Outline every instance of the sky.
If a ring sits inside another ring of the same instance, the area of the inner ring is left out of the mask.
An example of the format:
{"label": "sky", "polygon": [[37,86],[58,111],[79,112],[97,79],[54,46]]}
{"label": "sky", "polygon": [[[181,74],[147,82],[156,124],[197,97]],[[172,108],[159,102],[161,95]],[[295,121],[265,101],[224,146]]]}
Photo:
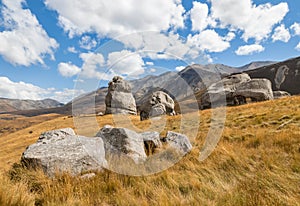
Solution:
{"label": "sky", "polygon": [[64,103],[68,102],[74,97],[102,86],[106,86],[109,80],[116,75],[120,75],[129,80],[150,75],[156,75],[168,71],[179,71],[189,64],[213,64],[218,63],[236,67],[245,65],[253,61],[281,61],[300,55],[300,1],[292,0],[206,0],[197,1],[187,0],[115,0],[111,1],[99,0],[0,0],[0,97],[19,99],[39,99],[52,98]]}

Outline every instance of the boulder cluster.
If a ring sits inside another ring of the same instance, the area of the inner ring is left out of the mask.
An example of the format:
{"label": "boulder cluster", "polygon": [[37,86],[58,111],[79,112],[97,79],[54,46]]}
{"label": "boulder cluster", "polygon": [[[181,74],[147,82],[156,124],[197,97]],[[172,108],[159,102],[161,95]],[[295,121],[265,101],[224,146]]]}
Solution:
{"label": "boulder cluster", "polygon": [[228,76],[217,82],[208,87],[207,91],[201,96],[201,108],[210,108],[213,104],[214,106],[227,105],[239,105],[247,103],[249,100],[252,102],[271,100],[277,98],[290,95],[286,92],[280,91],[272,91],[272,85],[270,80],[262,78],[251,79],[249,75],[245,73],[241,73],[239,74],[235,74]]}
{"label": "boulder cluster", "polygon": [[159,132],[148,132],[140,133],[124,128],[114,128],[108,125],[102,128],[94,137],[77,136],[71,128],[63,129],[45,132],[39,138],[36,143],[29,146],[22,155],[21,161],[23,165],[29,168],[42,168],[46,175],[52,177],[57,173],[67,172],[73,175],[77,175],[91,171],[99,171],[109,167],[108,165],[113,164],[116,158],[123,160],[130,161],[137,165],[145,163],[150,156],[163,150],[170,149],[181,155],[188,153],[192,148],[190,141],[185,135],[169,131],[165,137],[160,137]]}
{"label": "boulder cluster", "polygon": [[[137,113],[136,103],[132,93],[131,92],[131,87],[129,83],[119,76],[115,76],[109,84],[108,92],[105,99],[106,109],[105,114],[129,114],[136,115]],[[157,91],[146,97],[142,103],[142,105],[139,109],[141,120],[145,120],[150,118],[159,116],[164,115],[175,115],[174,106],[175,106],[174,101],[169,95],[162,91]]]}

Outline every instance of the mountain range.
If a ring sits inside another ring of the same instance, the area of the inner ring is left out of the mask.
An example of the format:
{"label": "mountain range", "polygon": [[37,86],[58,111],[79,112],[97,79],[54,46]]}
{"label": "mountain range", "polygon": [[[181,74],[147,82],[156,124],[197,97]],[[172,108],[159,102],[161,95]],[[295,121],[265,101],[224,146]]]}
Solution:
{"label": "mountain range", "polygon": [[[153,92],[159,90],[165,91],[177,101],[185,101],[194,96],[199,99],[202,90],[203,92],[207,87],[221,78],[232,74],[244,72],[248,73],[253,78],[267,78],[272,82],[273,90],[283,90],[295,95],[300,93],[300,57],[296,57],[282,62],[262,61],[255,62],[239,67],[232,67],[221,64],[211,64],[205,65],[193,64],[178,72],[167,72],[157,76],[150,75],[142,78],[130,81],[132,88],[132,92],[136,100],[137,106],[139,106],[145,96],[147,96]],[[99,88],[98,90],[84,94],[63,106],[57,102],[55,103],[59,105],[51,104],[45,104],[44,107],[37,100],[36,105],[34,104],[27,107],[25,106],[25,102],[22,107],[1,107],[1,112],[12,112],[16,114],[31,116],[50,113],[69,114],[75,113],[82,114],[105,112],[105,97],[107,93],[107,88]],[[0,99],[0,106],[4,105],[3,99]],[[22,102],[24,100],[18,100]]]}

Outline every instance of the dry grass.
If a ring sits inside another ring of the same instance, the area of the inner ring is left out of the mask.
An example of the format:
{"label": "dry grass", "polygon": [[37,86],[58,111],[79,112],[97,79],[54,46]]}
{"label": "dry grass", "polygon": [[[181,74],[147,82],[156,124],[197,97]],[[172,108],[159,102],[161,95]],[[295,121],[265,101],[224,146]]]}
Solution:
{"label": "dry grass", "polygon": [[[300,97],[292,97],[278,100],[227,108],[227,118],[222,137],[217,147],[208,159],[202,162],[198,160],[200,150],[210,125],[211,110],[200,111],[200,128],[198,132],[199,123],[194,119],[198,114],[190,114],[189,125],[180,125],[181,116],[169,117],[162,133],[168,130],[183,131],[189,135],[196,131],[198,134],[195,140],[192,152],[184,157],[180,162],[169,169],[157,174],[143,177],[134,177],[117,174],[110,171],[106,171],[97,174],[95,178],[85,180],[65,174],[49,180],[39,171],[28,171],[16,165],[11,169],[12,163],[17,162],[28,144],[35,142],[39,133],[48,130],[66,127],[74,127],[72,118],[60,117],[1,137],[0,152],[0,160],[3,173],[1,178],[0,195],[0,205],[118,205],[300,205]],[[137,117],[132,117],[131,121],[136,128],[142,130],[151,126],[149,121],[140,123]],[[98,117],[99,126],[116,123],[112,116]],[[129,120],[120,120],[117,125],[126,125]],[[160,124],[152,124],[152,129],[162,129]],[[31,135],[29,131],[35,131]]]}

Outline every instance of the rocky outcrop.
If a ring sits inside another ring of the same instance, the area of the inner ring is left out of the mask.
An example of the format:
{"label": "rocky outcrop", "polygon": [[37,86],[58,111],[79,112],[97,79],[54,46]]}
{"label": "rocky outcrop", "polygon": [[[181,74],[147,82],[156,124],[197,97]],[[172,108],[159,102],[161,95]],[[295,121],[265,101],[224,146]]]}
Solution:
{"label": "rocky outcrop", "polygon": [[[160,161],[165,158],[166,151],[169,155],[169,149],[177,151],[178,154],[185,155],[193,148],[189,140],[185,135],[169,131],[166,137],[160,137],[159,133],[154,131],[140,133],[124,128],[114,128],[108,125],[102,128],[96,135],[96,137],[91,137],[77,136],[72,129],[68,128],[46,132],[42,134],[36,143],[29,146],[22,155],[21,162],[28,168],[42,168],[47,175],[52,177],[57,173],[69,173],[73,175],[89,174],[93,171],[99,171],[104,168],[114,170],[115,167],[121,171],[123,166],[131,168],[131,166],[138,167],[147,165],[148,160],[153,161],[152,157],[158,158],[158,164],[164,164]],[[82,175],[83,179],[92,177],[95,175]]]}
{"label": "rocky outcrop", "polygon": [[288,97],[292,95],[285,91],[273,91],[274,100],[275,99],[280,99],[278,98]]}
{"label": "rocky outcrop", "polygon": [[56,130],[43,133],[35,144],[30,145],[22,155],[21,162],[27,167],[32,168],[41,167],[47,175],[52,176],[57,172],[68,172],[73,175],[77,175],[83,172],[94,170],[100,170],[105,167],[107,163],[105,159],[105,153],[104,146],[103,142],[101,138],[91,138],[80,136],[75,135],[74,131],[70,128]]}
{"label": "rocky outcrop", "polygon": [[167,114],[168,115],[175,115],[174,106],[174,100],[166,93],[162,91],[159,91],[155,92],[151,95],[145,98],[140,107],[139,108],[141,121],[147,119],[151,117],[155,117]]}
{"label": "rocky outcrop", "polygon": [[201,99],[201,104],[202,108],[210,108],[213,102],[214,106],[224,105],[236,105],[245,104],[248,97],[253,101],[262,101],[269,100],[273,99],[273,95],[271,82],[266,79],[251,79],[249,75],[245,73],[235,74],[224,78],[220,81],[214,84],[212,84],[202,96]]}
{"label": "rocky outcrop", "polygon": [[109,82],[108,92],[105,99],[106,109],[105,113],[108,114],[129,114],[136,115],[137,111],[136,110],[136,105],[135,100],[131,92],[131,88],[130,84],[121,77],[117,76],[116,76],[111,80],[113,81]]}

